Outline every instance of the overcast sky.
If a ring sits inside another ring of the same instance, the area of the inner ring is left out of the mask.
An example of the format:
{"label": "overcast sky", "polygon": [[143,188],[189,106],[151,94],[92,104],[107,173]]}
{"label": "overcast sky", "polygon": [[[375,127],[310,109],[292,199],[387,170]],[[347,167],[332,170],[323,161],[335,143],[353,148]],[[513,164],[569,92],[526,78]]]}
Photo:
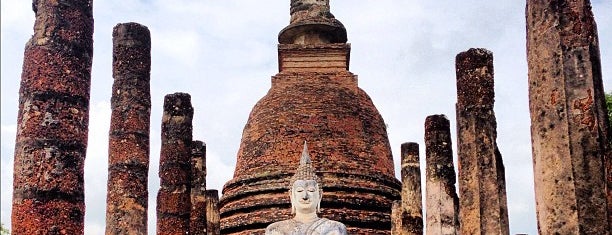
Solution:
{"label": "overcast sky", "polygon": [[[277,33],[289,23],[289,0],[106,0],[94,2],[95,24],[88,149],[85,165],[86,218],[85,234],[103,234],[105,225],[108,137],[112,80],[112,29],[117,23],[137,22],[149,27],[152,37],[151,93],[152,97],[150,170],[149,175],[149,234],[155,234],[155,199],[159,185],[158,172],[163,95],[176,92],[186,92],[191,94],[195,111],[193,138],[207,143],[208,187],[221,190],[223,184],[232,177],[242,131],[252,107],[270,89],[270,77],[277,72]],[[455,55],[472,47],[483,47],[492,51],[494,55],[498,144],[505,163],[511,234],[522,233],[537,234],[533,185],[533,172],[530,140],[526,57],[525,52],[525,2],[516,0],[459,0],[331,0],[332,12],[347,28],[349,41],[352,45],[350,70],[359,76],[359,86],[369,94],[386,122],[398,174],[400,143],[418,141],[424,170],[424,120],[428,115],[446,114],[450,120],[455,152],[456,140],[455,118],[456,84],[454,62]],[[34,15],[29,0],[1,0],[1,222],[10,226],[13,157],[18,103],[18,94],[25,43],[33,33]],[[612,0],[592,0],[599,31],[605,90],[612,90]]]}

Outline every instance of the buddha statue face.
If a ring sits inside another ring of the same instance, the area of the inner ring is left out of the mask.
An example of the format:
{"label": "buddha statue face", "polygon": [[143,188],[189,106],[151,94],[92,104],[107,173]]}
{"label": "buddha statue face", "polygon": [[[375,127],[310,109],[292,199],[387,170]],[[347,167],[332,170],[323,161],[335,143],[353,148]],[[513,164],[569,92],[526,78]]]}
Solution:
{"label": "buddha statue face", "polygon": [[296,216],[308,214],[316,214],[320,206],[321,196],[321,192],[318,186],[317,181],[313,180],[297,180],[293,183],[290,195],[291,196],[292,212],[296,214]]}

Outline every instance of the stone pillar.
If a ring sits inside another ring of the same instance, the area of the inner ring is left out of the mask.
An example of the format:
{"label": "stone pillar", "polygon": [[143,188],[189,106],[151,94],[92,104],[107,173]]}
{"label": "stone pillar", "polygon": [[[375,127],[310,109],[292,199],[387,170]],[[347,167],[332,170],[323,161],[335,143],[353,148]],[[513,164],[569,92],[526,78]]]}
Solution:
{"label": "stone pillar", "polygon": [[400,200],[395,200],[397,201],[393,201],[391,209],[391,235],[401,235],[405,234],[402,228],[402,212],[403,214],[402,205],[402,201]]}
{"label": "stone pillar", "polygon": [[612,229],[610,225],[612,213],[612,163],[610,159],[610,132],[604,95],[598,37],[596,27],[589,0],[576,1],[528,0],[526,11],[527,33],[527,50],[532,142],[535,184],[536,204],[539,232],[543,234],[601,234]]}
{"label": "stone pillar", "polygon": [[84,166],[87,144],[91,71],[93,47],[93,20],[91,0],[77,1],[70,0],[63,2],[47,0],[35,0],[32,5],[36,17],[33,36],[26,44],[19,97],[19,107],[14,160],[14,171],[12,213],[12,234],[83,234],[85,206],[84,201]]}
{"label": "stone pillar", "polygon": [[459,226],[458,216],[459,214],[459,199],[457,195],[455,186],[456,180],[455,171],[453,161],[452,146],[450,132],[450,121],[443,115],[433,115],[426,118],[425,127],[426,161],[426,212],[427,234],[458,234]]}
{"label": "stone pillar", "polygon": [[150,149],[149,138],[151,106],[150,84],[151,46],[150,32],[146,27],[135,23],[117,24],[113,31],[113,73],[114,81],[111,102],[111,125],[109,133],[109,147],[106,222],[106,234],[147,234],[148,182],[149,157]]}
{"label": "stone pillar", "polygon": [[189,232],[191,201],[191,158],[192,124],[193,111],[190,95],[185,93],[173,93],[175,94],[166,95],[164,101],[164,111],[162,119],[160,165],[159,169],[160,183],[160,189],[157,196],[157,234],[186,234]]}
{"label": "stone pillar", "polygon": [[190,225],[190,234],[195,235],[206,235],[206,160],[206,145],[201,141],[193,141],[191,148],[191,169],[192,173],[191,190],[191,202]]}
{"label": "stone pillar", "polygon": [[220,235],[220,222],[219,199],[218,190],[206,190],[206,209],[207,231],[207,235]]}
{"label": "stone pillar", "polygon": [[496,121],[493,109],[494,100],[493,59],[492,53],[485,49],[471,49],[456,56],[457,88],[457,129],[459,176],[461,234],[509,234],[507,203],[506,197],[504,165],[496,143]]}
{"label": "stone pillar", "polygon": [[418,143],[405,143],[401,145],[401,169],[402,191],[401,190],[402,226],[403,234],[423,234],[422,203],[421,181],[419,147]]}

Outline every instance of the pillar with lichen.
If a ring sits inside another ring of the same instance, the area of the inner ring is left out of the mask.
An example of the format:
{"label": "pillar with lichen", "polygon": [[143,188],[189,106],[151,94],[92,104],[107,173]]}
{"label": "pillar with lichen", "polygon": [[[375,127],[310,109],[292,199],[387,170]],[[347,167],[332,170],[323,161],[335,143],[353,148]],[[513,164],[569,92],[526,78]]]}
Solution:
{"label": "pillar with lichen", "polygon": [[543,0],[528,0],[526,11],[527,35],[527,52],[532,144],[538,229],[541,234],[608,234],[611,229],[612,215],[612,172],[610,127],[608,122],[603,85],[598,36],[595,21],[589,0],[571,1]]}
{"label": "pillar with lichen", "polygon": [[161,145],[159,175],[160,179],[160,188],[157,197],[157,234],[186,234],[189,232],[191,203],[191,161],[192,127],[193,109],[190,95],[185,93],[173,93],[165,96],[161,132]]}
{"label": "pillar with lichen", "polygon": [[109,133],[109,148],[106,223],[106,234],[147,234],[147,228],[148,188],[147,190],[150,146],[149,139],[151,104],[150,86],[151,44],[150,32],[146,27],[136,23],[126,23],[116,25],[113,30],[113,75],[114,81],[111,102],[111,125]]}
{"label": "pillar with lichen", "polygon": [[220,228],[220,222],[219,199],[218,190],[206,190],[206,211],[207,231],[207,235],[221,235]]}
{"label": "pillar with lichen", "polygon": [[420,168],[419,145],[416,143],[410,142],[401,145],[401,178],[402,182],[401,201],[401,225],[402,234],[423,234],[422,202],[421,177]]}
{"label": "pillar with lichen", "polygon": [[498,149],[496,141],[496,120],[493,108],[494,103],[493,56],[491,52],[485,49],[473,49],[460,53],[456,57],[457,91],[457,131],[459,175],[460,212],[461,234],[509,234],[508,215],[506,193],[505,172],[501,154]]}
{"label": "pillar with lichen", "polygon": [[36,0],[31,3],[35,14],[34,34],[26,44],[19,96],[19,108],[17,122],[17,133],[15,146],[12,212],[12,233],[17,234],[83,234],[85,206],[84,199],[84,166],[87,144],[92,57],[93,53],[93,17],[91,0],[79,1],[70,0],[66,1]]}
{"label": "pillar with lichen", "polygon": [[426,118],[425,127],[426,161],[426,228],[427,234],[459,234],[459,223],[458,219],[459,213],[459,199],[457,195],[455,184],[456,178],[453,160],[452,147],[450,131],[450,121],[443,115],[431,115]]}
{"label": "pillar with lichen", "polygon": [[195,235],[206,235],[206,146],[204,142],[200,141],[193,141],[191,148],[191,169],[192,173],[191,190],[191,201],[190,224],[190,234]]}
{"label": "pillar with lichen", "polygon": [[391,208],[391,235],[401,235],[405,234],[402,228],[402,211],[403,213],[402,205],[402,201],[400,200],[395,200],[397,201],[393,201]]}

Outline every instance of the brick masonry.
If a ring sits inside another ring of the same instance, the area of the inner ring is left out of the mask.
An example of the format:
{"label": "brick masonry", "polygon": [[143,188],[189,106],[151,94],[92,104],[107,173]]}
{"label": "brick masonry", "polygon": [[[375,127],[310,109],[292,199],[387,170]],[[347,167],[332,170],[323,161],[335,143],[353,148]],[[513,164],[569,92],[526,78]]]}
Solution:
{"label": "brick masonry", "polygon": [[493,109],[494,103],[493,54],[485,49],[473,49],[460,53],[456,57],[457,91],[457,103],[456,107],[459,175],[460,213],[461,234],[509,234],[508,214],[506,194],[505,171],[502,158],[496,142],[496,119]]}
{"label": "brick masonry", "polygon": [[237,234],[260,233],[269,223],[290,218],[289,179],[298,163],[303,142],[307,140],[314,166],[323,182],[322,216],[345,223],[352,234],[389,234],[391,201],[399,199],[400,182],[395,178],[391,152],[384,123],[368,96],[357,85],[356,77],[347,71],[333,73],[296,73],[282,72],[273,77],[273,86],[265,97],[256,104],[244,130],[234,178],[225,185],[221,206],[221,225],[223,234]]}
{"label": "brick masonry", "polygon": [[147,234],[148,190],[147,188],[149,163],[150,141],[149,131],[150,127],[151,103],[150,86],[151,52],[151,39],[149,30],[144,26],[134,23],[117,24],[113,30],[113,75],[114,81],[111,102],[111,124],[109,135],[108,183],[107,189],[106,234]]}
{"label": "brick masonry", "polygon": [[238,155],[234,178],[225,184],[220,205],[222,234],[263,234],[263,230],[270,223],[290,218],[289,180],[298,164],[303,142],[307,141],[314,166],[322,182],[323,193],[320,216],[345,223],[349,234],[389,234],[391,227],[391,205],[394,200],[399,200],[401,184],[394,176],[394,166],[384,121],[365,92],[357,86],[357,77],[349,71],[350,45],[346,43],[346,29],[329,11],[329,0],[315,1],[296,0],[291,2],[291,22],[279,35],[279,73],[272,77],[272,86],[267,95],[255,105],[245,126]]}
{"label": "brick masonry", "polygon": [[83,234],[85,209],[84,200],[84,165],[87,143],[89,116],[89,103],[93,46],[93,28],[92,1],[78,1],[70,0],[63,2],[47,0],[35,0],[32,4],[35,15],[34,34],[26,44],[19,96],[19,107],[14,160],[14,171],[12,213],[12,234]]}
{"label": "brick masonry", "polygon": [[573,1],[541,0],[543,1],[527,1],[526,15],[527,29],[527,50],[532,142],[538,227],[540,234],[609,234],[612,219],[612,165],[610,149],[610,128],[607,117],[603,87],[598,37],[595,23],[589,0]]}

